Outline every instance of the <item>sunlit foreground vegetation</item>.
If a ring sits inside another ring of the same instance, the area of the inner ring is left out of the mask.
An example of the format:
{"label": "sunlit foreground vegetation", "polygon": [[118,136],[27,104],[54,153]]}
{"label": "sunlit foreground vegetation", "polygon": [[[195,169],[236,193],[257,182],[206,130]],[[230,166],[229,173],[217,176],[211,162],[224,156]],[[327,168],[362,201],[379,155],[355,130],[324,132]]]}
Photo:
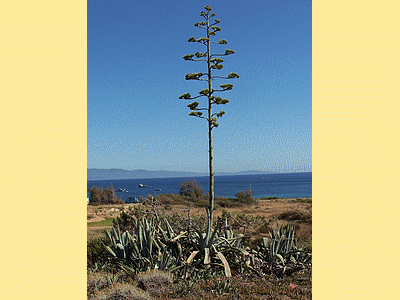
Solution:
{"label": "sunlit foreground vegetation", "polygon": [[311,236],[312,208],[311,198],[303,199],[253,199],[249,191],[236,193],[236,198],[216,198],[215,218],[211,225],[204,207],[208,197],[193,182],[182,184],[180,195],[161,195],[154,198],[150,195],[139,204],[88,205],[88,244],[87,249],[88,299],[294,299],[311,299],[311,257],[312,240]]}

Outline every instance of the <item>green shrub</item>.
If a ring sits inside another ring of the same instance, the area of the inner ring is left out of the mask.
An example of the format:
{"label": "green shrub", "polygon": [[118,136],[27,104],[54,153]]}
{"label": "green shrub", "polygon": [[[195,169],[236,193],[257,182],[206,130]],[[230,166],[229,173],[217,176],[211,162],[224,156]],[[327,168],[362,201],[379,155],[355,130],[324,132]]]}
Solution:
{"label": "green shrub", "polygon": [[88,241],[87,246],[87,268],[88,270],[92,270],[104,267],[108,262],[107,258],[108,252],[104,246],[104,242],[101,238],[97,238],[92,240]]}
{"label": "green shrub", "polygon": [[235,195],[237,201],[247,204],[255,204],[256,202],[257,201],[253,198],[250,190],[246,190],[245,192],[241,191],[238,191]]}
{"label": "green shrub", "polygon": [[270,227],[268,222],[266,222],[262,224],[256,228],[256,232],[259,233],[267,234],[268,233],[272,230],[272,227]]}
{"label": "green shrub", "polygon": [[89,189],[90,196],[89,197],[89,204],[93,205],[114,204],[123,204],[125,203],[121,199],[116,197],[115,192],[112,186],[103,190],[102,188],[93,187]]}
{"label": "green shrub", "polygon": [[189,180],[182,183],[180,185],[180,194],[181,196],[185,196],[194,201],[197,201],[206,199],[206,195],[204,193],[202,188],[198,186],[197,182],[194,179],[193,181]]}

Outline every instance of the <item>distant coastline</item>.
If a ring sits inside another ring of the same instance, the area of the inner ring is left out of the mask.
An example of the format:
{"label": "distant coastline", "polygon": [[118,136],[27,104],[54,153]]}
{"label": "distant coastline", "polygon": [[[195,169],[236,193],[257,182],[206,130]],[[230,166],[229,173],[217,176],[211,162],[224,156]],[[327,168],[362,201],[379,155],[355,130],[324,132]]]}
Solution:
{"label": "distant coastline", "polygon": [[[110,180],[123,179],[136,179],[159,178],[189,177],[196,177],[207,176],[210,174],[206,173],[189,172],[181,171],[168,171],[164,170],[152,171],[140,169],[133,170],[117,169],[101,169],[91,168],[87,170],[87,180],[105,180],[112,179]],[[278,172],[267,171],[253,170],[248,171],[232,172],[224,172],[216,173],[215,176],[253,175],[272,174],[277,174]]]}

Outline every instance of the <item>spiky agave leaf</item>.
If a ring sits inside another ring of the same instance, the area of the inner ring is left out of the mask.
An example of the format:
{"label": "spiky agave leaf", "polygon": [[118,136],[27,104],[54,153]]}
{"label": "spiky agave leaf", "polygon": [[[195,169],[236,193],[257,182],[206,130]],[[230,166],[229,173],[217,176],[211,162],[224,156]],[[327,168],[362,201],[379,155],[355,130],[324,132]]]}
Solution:
{"label": "spiky agave leaf", "polygon": [[211,263],[210,253],[210,249],[208,248],[204,248],[205,253],[204,260],[204,264],[206,265]]}
{"label": "spiky agave leaf", "polygon": [[198,250],[194,251],[190,254],[190,255],[186,262],[186,264],[190,265],[192,262],[194,258],[199,252]]}
{"label": "spiky agave leaf", "polygon": [[219,258],[223,264],[224,266],[225,276],[229,278],[232,276],[231,273],[230,267],[228,263],[228,262],[225,257],[222,253],[217,251],[216,254],[217,258]]}

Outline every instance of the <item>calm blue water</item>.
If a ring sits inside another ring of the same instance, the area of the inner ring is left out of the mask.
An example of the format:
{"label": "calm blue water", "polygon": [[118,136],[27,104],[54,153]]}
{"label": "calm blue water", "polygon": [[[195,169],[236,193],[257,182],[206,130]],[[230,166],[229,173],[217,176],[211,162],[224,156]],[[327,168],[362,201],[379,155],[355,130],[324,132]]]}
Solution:
{"label": "calm blue water", "polygon": [[[312,197],[312,172],[305,173],[287,173],[277,174],[255,175],[219,176],[215,176],[215,196],[234,197],[239,190],[244,191],[251,187],[253,197],[257,198],[274,196],[284,198],[293,198]],[[140,179],[106,180],[88,180],[87,185],[88,189],[94,186],[101,188],[106,188],[112,185],[114,189],[125,189],[129,192],[116,192],[117,197],[125,201],[128,197],[141,196],[146,197],[150,194],[154,196],[161,194],[179,194],[180,184],[188,180],[195,180],[205,193],[208,193],[208,183],[209,177],[178,178]],[[138,184],[145,184],[148,188],[139,188]],[[161,191],[155,191],[155,187],[161,189]]]}

